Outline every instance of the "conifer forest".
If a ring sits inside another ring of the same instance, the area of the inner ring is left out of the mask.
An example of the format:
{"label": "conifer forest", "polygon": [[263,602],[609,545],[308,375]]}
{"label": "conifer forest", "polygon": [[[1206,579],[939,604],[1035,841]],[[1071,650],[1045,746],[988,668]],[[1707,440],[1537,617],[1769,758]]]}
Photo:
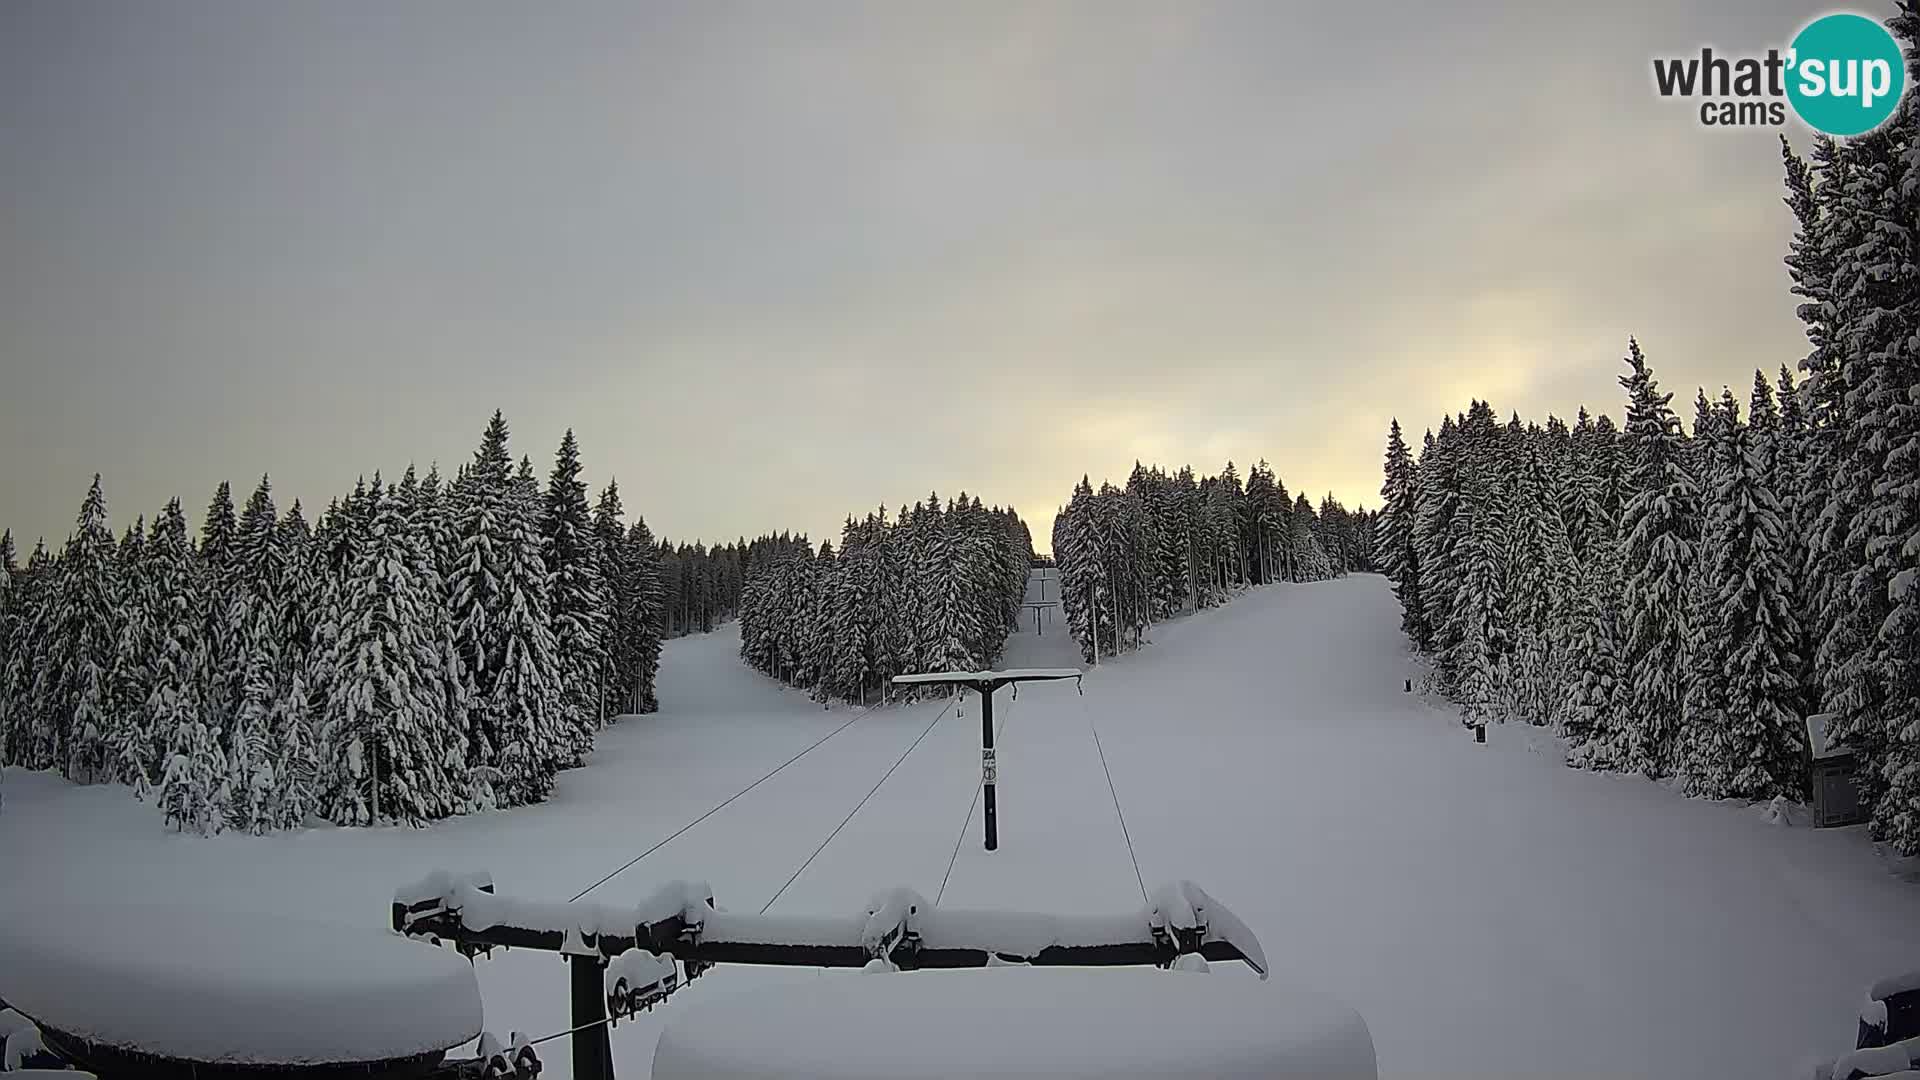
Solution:
{"label": "conifer forest", "polygon": [[1123,489],[1104,482],[1097,493],[1085,476],[1054,523],[1052,537],[1061,600],[1068,626],[1089,661],[1140,645],[1151,623],[1222,604],[1241,588],[1283,581],[1316,581],[1371,567],[1374,514],[1348,510],[1328,494],[1317,512],[1304,493],[1291,500],[1284,484],[1263,460],[1251,469],[1244,485],[1230,461],[1218,475],[1197,479],[1189,466],[1172,475],[1136,464]]}
{"label": "conifer forest", "polygon": [[579,764],[607,723],[656,710],[655,679],[663,637],[709,630],[739,609],[744,566],[775,538],[710,547],[657,541],[637,513],[629,519],[615,482],[590,502],[573,433],[561,442],[543,486],[529,457],[512,458],[506,420],[496,412],[472,458],[450,479],[409,467],[397,479],[376,474],[311,518],[297,501],[282,511],[265,476],[241,506],[223,482],[196,529],[178,498],[114,536],[98,476],[62,549],[39,544],[21,561],[10,532],[0,539],[0,760],[90,783],[121,782],[160,806],[172,826],[201,833],[290,829],[316,818],[343,824],[422,823],[466,812],[537,802],[548,794],[558,771]]}
{"label": "conifer forest", "polygon": [[1920,854],[1920,255],[1915,207],[1920,205],[1920,112],[1909,108],[1875,133],[1839,142],[1820,136],[1805,159],[1783,140],[1786,197],[1796,227],[1786,259],[1810,349],[1797,365],[1694,396],[1689,431],[1636,341],[1626,345],[1624,423],[1581,409],[1574,421],[1502,422],[1489,402],[1476,400],[1412,446],[1396,420],[1389,431],[1374,556],[1402,603],[1404,634],[1431,662],[1431,689],[1457,701],[1469,726],[1510,721],[1556,727],[1570,742],[1570,765],[1642,773],[1706,798],[1802,800],[1808,796],[1809,716],[1819,716],[1829,744],[1855,753],[1873,835],[1906,855]]}

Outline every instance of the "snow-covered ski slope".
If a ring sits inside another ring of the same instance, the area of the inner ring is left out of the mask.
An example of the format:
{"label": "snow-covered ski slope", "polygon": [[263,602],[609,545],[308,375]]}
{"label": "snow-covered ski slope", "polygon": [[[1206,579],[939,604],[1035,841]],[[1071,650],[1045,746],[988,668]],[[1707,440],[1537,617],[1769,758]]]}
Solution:
{"label": "snow-covered ski slope", "polygon": [[[1446,708],[1402,692],[1402,679],[1417,674],[1397,632],[1398,608],[1380,577],[1257,589],[1225,608],[1154,629],[1152,645],[1089,673],[1080,697],[1071,682],[1031,684],[999,699],[1000,852],[981,851],[979,811],[966,821],[979,777],[979,715],[941,703],[872,712],[822,707],[742,667],[730,631],[669,643],[660,677],[662,713],[623,720],[542,807],[456,819],[431,829],[342,830],[208,840],[164,834],[158,813],[118,788],[77,788],[45,775],[9,772],[0,827],[0,909],[103,896],[384,925],[393,888],[435,868],[491,870],[502,893],[565,900],[851,719],[837,736],[589,894],[600,902],[634,901],[670,877],[706,878],[722,907],[759,911],[918,737],[925,738],[780,897],[774,912],[855,912],[875,889],[902,883],[935,897],[959,841],[944,904],[1067,912],[1132,911],[1142,899],[1088,721],[1096,724],[1146,884],[1191,877],[1253,926],[1280,982],[1322,990],[1360,1009],[1371,1027],[1382,1077],[1769,1077],[1851,1039],[1855,1010],[1872,980],[1920,965],[1920,888],[1889,876],[1860,833],[1771,826],[1751,807],[1689,801],[1644,780],[1564,769],[1553,740],[1538,729],[1497,728],[1477,747]],[[566,1027],[565,971],[554,955],[517,953],[479,962],[489,1029],[546,1034]],[[723,967],[612,1037],[621,1076],[644,1077],[661,1023],[700,997],[787,980],[941,977],[939,973],[870,976]],[[1050,667],[1079,663],[1057,620],[1037,639],[1029,612],[1000,667]],[[545,1045],[549,1075],[567,1075],[565,1043]],[[1258,985],[1236,965],[1216,965],[1214,976]]]}

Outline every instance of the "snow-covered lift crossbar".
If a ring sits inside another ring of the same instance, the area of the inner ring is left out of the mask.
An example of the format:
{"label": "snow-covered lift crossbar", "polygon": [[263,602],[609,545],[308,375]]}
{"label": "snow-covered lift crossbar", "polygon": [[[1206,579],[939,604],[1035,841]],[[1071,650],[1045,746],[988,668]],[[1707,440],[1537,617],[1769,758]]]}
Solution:
{"label": "snow-covered lift crossbar", "polygon": [[650,1007],[684,984],[672,963],[679,960],[690,980],[717,963],[862,969],[876,961],[900,970],[974,968],[1005,964],[1045,966],[1170,966],[1183,955],[1198,955],[1210,961],[1244,961],[1264,978],[1269,969],[1258,939],[1240,919],[1190,881],[1173,882],[1154,891],[1150,905],[1129,915],[1065,916],[1021,912],[942,910],[908,888],[878,892],[864,911],[846,916],[769,916],[718,910],[705,883],[672,882],[634,907],[525,901],[495,895],[489,875],[452,875],[440,872],[395,892],[391,926],[409,937],[450,944],[469,957],[496,947],[541,949],[568,955],[572,973],[572,1027],[583,1030],[573,1036],[574,1075],[582,1080],[612,1077],[610,1047],[602,1020]]}
{"label": "snow-covered lift crossbar", "polygon": [[989,852],[998,848],[996,787],[997,783],[997,764],[994,740],[993,697],[998,688],[1011,683],[1073,679],[1078,683],[1083,673],[1074,667],[996,671],[921,673],[896,676],[892,682],[905,685],[934,684],[958,685],[978,691],[982,702],[982,763],[984,846]]}

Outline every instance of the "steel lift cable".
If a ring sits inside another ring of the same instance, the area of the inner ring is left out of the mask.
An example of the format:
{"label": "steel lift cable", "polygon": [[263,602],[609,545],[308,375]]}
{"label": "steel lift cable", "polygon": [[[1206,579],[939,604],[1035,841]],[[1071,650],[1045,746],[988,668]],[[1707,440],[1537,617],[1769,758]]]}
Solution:
{"label": "steel lift cable", "polygon": [[1113,803],[1143,900],[1150,906],[1152,902],[1145,887],[1134,846],[1125,819],[1100,737],[1091,711],[1086,708],[1083,690],[1081,694],[1081,710],[1085,715],[1106,777]]}
{"label": "steel lift cable", "polygon": [[876,704],[859,710],[845,722],[772,770],[663,839],[657,842],[622,865],[571,897],[569,903],[577,901],[659,849],[690,830],[808,754],[880,706]]}
{"label": "steel lift cable", "polygon": [[900,757],[886,771],[879,780],[796,870],[760,910],[760,914],[765,914],[772,906],[865,805],[887,780],[956,704],[962,695],[955,694]]}

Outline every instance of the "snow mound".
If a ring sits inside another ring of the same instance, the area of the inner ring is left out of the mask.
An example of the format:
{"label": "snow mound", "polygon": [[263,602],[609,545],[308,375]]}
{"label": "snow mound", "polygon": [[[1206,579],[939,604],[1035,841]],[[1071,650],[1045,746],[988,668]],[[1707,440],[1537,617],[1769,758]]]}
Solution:
{"label": "snow mound", "polygon": [[221,913],[146,905],[64,905],[10,911],[0,922],[0,998],[48,1031],[171,1058],[210,1063],[279,1064],[345,1063],[399,1058],[447,1050],[481,1033],[482,1004],[472,966],[455,952],[407,939],[383,929],[316,923],[258,914]]}
{"label": "snow mound", "polygon": [[24,1064],[28,1059],[44,1054],[46,1049],[38,1028],[11,1008],[0,1012],[0,1070],[10,1074],[23,1071]]}
{"label": "snow mound", "polygon": [[1776,796],[1772,801],[1760,805],[1760,816],[1763,821],[1769,824],[1792,827],[1804,827],[1811,823],[1811,814],[1806,806],[1788,799],[1784,796]]}
{"label": "snow mound", "polygon": [[1877,980],[1871,987],[1869,991],[1870,998],[1882,1001],[1897,994],[1920,990],[1920,969]]}
{"label": "snow mound", "polygon": [[762,1078],[869,1080],[991,1075],[997,1079],[1202,1076],[1213,1078],[1313,1078],[1317,1080],[1373,1080],[1377,1075],[1372,1039],[1362,1018],[1351,1009],[1313,993],[1248,980],[1153,970],[1004,968],[917,972],[884,979],[840,978],[831,992],[778,986],[706,1000],[678,1016],[661,1034],[653,1062],[654,1080],[756,1080]]}

